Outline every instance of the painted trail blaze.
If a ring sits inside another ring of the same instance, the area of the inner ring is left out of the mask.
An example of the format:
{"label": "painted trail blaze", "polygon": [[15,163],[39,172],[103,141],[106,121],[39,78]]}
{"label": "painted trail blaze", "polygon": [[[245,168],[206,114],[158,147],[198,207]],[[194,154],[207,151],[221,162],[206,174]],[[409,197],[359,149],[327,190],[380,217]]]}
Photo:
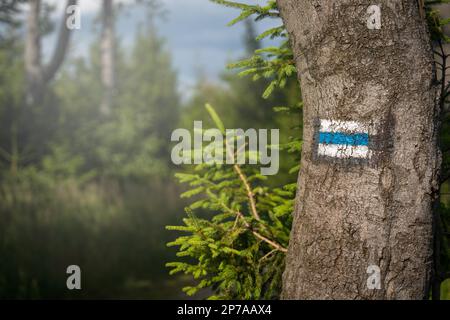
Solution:
{"label": "painted trail blaze", "polygon": [[369,126],[353,121],[341,121],[320,119],[320,124],[317,135],[317,152],[318,156],[338,158],[343,158],[370,159],[372,155],[369,143],[370,141]]}

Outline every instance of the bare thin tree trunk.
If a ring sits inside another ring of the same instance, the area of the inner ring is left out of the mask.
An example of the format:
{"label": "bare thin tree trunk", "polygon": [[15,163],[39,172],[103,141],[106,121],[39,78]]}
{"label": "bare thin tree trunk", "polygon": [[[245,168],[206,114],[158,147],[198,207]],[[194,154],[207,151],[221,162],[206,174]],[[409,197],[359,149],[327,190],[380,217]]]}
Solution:
{"label": "bare thin tree trunk", "polygon": [[27,97],[26,99],[28,104],[32,104],[38,100],[40,100],[41,94],[43,90],[43,83],[41,59],[41,43],[40,39],[41,37],[39,27],[39,17],[41,5],[41,0],[31,0],[29,3],[29,11],[27,17],[27,28],[25,48],[25,64],[27,87]]}
{"label": "bare thin tree trunk", "polygon": [[106,115],[110,113],[113,105],[115,84],[115,43],[114,20],[114,15],[113,0],[103,0],[102,21],[101,50],[101,78],[104,92],[100,112]]}
{"label": "bare thin tree trunk", "polygon": [[67,27],[66,23],[67,15],[67,7],[77,4],[77,0],[68,0],[63,16],[64,17],[61,22],[59,30],[58,40],[51,59],[48,65],[44,68],[43,72],[44,82],[47,83],[51,81],[54,77],[56,73],[59,69],[66,55],[67,50],[69,46],[71,34],[71,30]]}
{"label": "bare thin tree trunk", "polygon": [[[433,207],[439,187],[440,154],[437,141],[439,108],[436,102],[437,92],[434,82],[433,56],[426,25],[416,0],[381,0],[376,3],[381,10],[381,28],[368,26],[369,15],[373,16],[372,1],[350,0],[277,0],[283,19],[289,32],[301,84],[304,103],[304,140],[294,221],[283,280],[283,299],[425,299],[429,294],[433,257]],[[376,268],[380,271],[380,286],[367,282],[377,276]]]}
{"label": "bare thin tree trunk", "polygon": [[58,40],[51,59],[48,65],[43,66],[41,56],[41,36],[39,22],[41,4],[41,0],[29,0],[29,11],[27,17],[27,30],[25,44],[25,66],[27,85],[27,104],[39,103],[42,99],[47,85],[53,78],[63,62],[70,40],[71,30],[66,25],[66,20],[68,16],[67,9],[69,6],[77,4],[77,0],[68,0],[64,10],[63,17],[59,32]]}

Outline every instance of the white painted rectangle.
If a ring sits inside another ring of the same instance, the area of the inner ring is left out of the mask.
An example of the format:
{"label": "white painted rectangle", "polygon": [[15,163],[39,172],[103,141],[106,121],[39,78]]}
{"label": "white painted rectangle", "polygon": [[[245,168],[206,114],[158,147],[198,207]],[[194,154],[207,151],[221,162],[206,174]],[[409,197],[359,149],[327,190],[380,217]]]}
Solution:
{"label": "white painted rectangle", "polygon": [[318,144],[318,155],[334,157],[339,158],[351,158],[370,159],[371,153],[368,146],[359,146],[361,145],[356,146],[336,144]]}
{"label": "white painted rectangle", "polygon": [[376,134],[372,126],[371,126],[354,121],[344,121],[334,120],[320,119],[320,132],[332,132],[355,133],[361,133]]}

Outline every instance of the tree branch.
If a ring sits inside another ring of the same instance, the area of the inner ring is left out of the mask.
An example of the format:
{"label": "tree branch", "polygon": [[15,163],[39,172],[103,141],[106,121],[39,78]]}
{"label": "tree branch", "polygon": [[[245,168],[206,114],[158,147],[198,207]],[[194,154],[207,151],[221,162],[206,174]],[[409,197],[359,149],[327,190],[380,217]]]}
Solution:
{"label": "tree branch", "polygon": [[286,253],[287,251],[287,249],[282,246],[274,241],[271,240],[258,233],[258,232],[252,229],[250,225],[245,219],[241,212],[235,212],[241,219],[244,223],[247,229],[249,229],[256,237],[272,246],[274,248],[282,252]]}
{"label": "tree branch", "polygon": [[287,253],[287,249],[283,247],[283,246],[272,240],[271,240],[257,232],[257,231],[253,230],[252,226],[246,221],[244,216],[241,212],[232,210],[232,209],[228,207],[225,203],[221,202],[220,201],[221,206],[227,211],[236,215],[238,219],[242,220],[246,228],[253,233],[256,237],[265,242],[277,250],[282,252]]}
{"label": "tree branch", "polygon": [[256,205],[254,197],[254,193],[253,193],[245,175],[242,172],[239,166],[240,165],[234,164],[234,169],[238,175],[245,187],[247,192],[247,196],[249,200],[252,213],[256,220],[260,221],[261,220],[259,215],[257,211]]}
{"label": "tree branch", "polygon": [[[233,168],[238,175],[246,190],[249,201],[252,214],[256,220],[260,221],[261,220],[256,207],[256,203],[254,198],[254,194],[248,181],[246,177],[241,170],[239,165],[235,164],[234,164]],[[226,149],[228,156],[234,158],[235,155],[231,152],[227,138],[225,141]]]}

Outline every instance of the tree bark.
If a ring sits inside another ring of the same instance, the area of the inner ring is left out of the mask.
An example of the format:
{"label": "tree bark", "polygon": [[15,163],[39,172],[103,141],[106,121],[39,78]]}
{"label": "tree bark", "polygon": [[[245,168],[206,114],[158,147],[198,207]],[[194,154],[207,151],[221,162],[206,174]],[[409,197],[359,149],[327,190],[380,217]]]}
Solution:
{"label": "tree bark", "polygon": [[41,102],[47,85],[54,77],[63,62],[70,40],[71,30],[66,27],[66,20],[68,16],[67,9],[69,6],[77,4],[77,0],[68,0],[64,10],[63,17],[59,32],[58,40],[51,59],[48,65],[43,66],[41,56],[41,34],[39,25],[41,4],[41,0],[29,0],[29,10],[27,16],[27,30],[25,44],[25,67],[27,87],[27,96],[26,100],[29,105]]}
{"label": "tree bark", "polygon": [[[278,5],[292,44],[304,101],[304,131],[302,156],[293,226],[283,279],[283,299],[424,299],[429,297],[433,257],[433,206],[436,200],[439,187],[440,154],[438,146],[438,106],[432,50],[426,25],[417,0],[381,0],[376,2],[361,0],[278,0]],[[381,9],[381,28],[368,28],[368,7],[376,3]],[[356,140],[334,139],[341,130],[348,139],[358,132],[368,139],[359,141],[366,148],[364,153],[349,152]],[[369,266],[379,266],[381,285],[379,289],[368,286]],[[337,143],[345,147],[332,154],[330,146]]]}
{"label": "tree bark", "polygon": [[101,76],[103,88],[103,96],[100,110],[102,114],[106,115],[110,113],[113,105],[115,84],[115,43],[114,20],[114,15],[113,0],[103,0],[102,21],[101,50]]}

